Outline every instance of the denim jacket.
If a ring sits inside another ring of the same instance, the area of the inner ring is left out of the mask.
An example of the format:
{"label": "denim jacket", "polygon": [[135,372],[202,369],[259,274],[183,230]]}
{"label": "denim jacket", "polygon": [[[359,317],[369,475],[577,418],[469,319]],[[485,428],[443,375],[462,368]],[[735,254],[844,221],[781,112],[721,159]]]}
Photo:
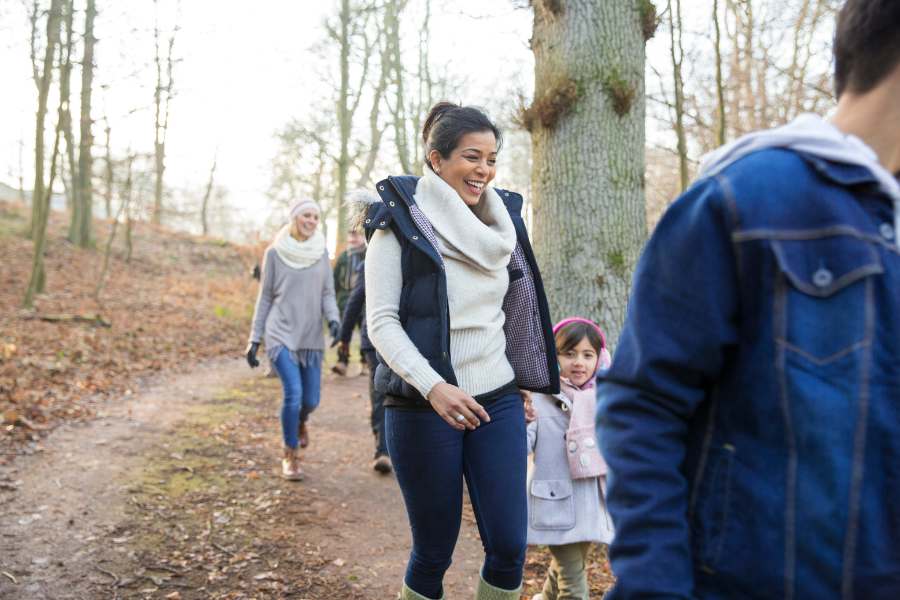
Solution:
{"label": "denim jacket", "polygon": [[884,599],[900,597],[900,267],[891,200],[877,189],[873,175],[865,168],[833,163],[775,148],[753,153],[695,184],[667,211],[647,246],[638,266],[624,330],[612,365],[598,387],[598,438],[610,469],[608,500],[617,535],[611,549],[612,568],[619,581],[610,599]]}

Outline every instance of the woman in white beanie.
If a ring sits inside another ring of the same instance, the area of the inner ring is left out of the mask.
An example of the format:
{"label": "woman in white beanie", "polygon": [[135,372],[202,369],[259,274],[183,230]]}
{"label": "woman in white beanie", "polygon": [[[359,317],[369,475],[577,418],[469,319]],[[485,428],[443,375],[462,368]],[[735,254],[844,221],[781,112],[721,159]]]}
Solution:
{"label": "woman in white beanie", "polygon": [[317,229],[321,212],[316,201],[310,198],[294,198],[289,205],[290,220],[276,235],[273,244],[266,249],[262,262],[259,289],[246,356],[251,368],[259,365],[256,356],[260,343],[264,342],[267,354],[282,382],[284,394],[281,415],[284,442],[283,477],[298,481],[302,474],[299,464],[298,447],[305,448],[309,442],[306,420],[319,403],[322,357],[325,345],[323,326],[323,313],[328,322],[331,335],[336,337],[339,327],[339,313],[336,305],[331,266],[327,252],[325,238]]}

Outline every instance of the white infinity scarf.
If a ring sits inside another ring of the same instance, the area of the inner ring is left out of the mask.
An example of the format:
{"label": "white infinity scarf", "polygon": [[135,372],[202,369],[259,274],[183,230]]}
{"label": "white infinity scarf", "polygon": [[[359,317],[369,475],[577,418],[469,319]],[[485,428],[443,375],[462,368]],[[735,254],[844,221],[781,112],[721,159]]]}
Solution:
{"label": "white infinity scarf", "polygon": [[313,265],[321,259],[326,250],[326,239],[318,230],[305,241],[301,243],[291,236],[291,224],[286,224],[277,234],[273,245],[275,250],[284,263],[291,268],[298,270],[305,269]]}

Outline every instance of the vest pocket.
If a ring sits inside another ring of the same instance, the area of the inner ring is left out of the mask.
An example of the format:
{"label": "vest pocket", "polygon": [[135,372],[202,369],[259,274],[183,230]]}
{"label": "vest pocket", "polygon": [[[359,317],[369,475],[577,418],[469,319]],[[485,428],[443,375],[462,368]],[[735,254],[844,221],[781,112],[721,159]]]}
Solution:
{"label": "vest pocket", "polygon": [[532,505],[530,517],[532,528],[538,530],[569,530],[575,526],[575,514],[572,493],[572,480],[534,480],[531,487]]}

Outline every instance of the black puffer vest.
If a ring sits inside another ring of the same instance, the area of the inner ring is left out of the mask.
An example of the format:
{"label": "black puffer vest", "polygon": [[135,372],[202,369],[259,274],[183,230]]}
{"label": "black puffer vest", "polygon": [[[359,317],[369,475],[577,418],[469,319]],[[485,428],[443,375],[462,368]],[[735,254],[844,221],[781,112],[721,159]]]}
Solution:
{"label": "black puffer vest", "polygon": [[[391,176],[376,185],[381,201],[372,204],[362,225],[369,240],[376,229],[391,229],[401,245],[401,264],[403,283],[399,309],[399,320],[406,334],[429,364],[448,384],[459,385],[452,367],[450,352],[450,324],[446,274],[440,252],[428,239],[433,237],[431,225],[415,205],[414,196],[418,178],[413,176]],[[510,262],[510,287],[503,304],[506,317],[507,356],[515,372],[517,385],[522,389],[549,394],[559,393],[560,388],[556,350],[549,309],[540,275],[521,215],[523,199],[519,194],[496,189],[510,214],[517,234],[518,242]],[[376,389],[385,394],[407,398],[417,403],[428,404],[419,391],[394,372],[380,356],[375,378]]]}

